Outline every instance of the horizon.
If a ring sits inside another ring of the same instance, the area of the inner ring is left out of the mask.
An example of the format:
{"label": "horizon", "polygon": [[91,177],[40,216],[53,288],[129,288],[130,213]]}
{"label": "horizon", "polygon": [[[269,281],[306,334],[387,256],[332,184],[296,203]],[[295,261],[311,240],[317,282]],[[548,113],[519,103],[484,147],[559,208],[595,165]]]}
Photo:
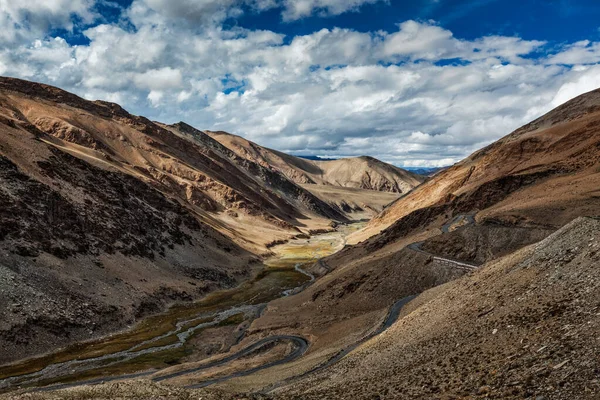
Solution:
{"label": "horizon", "polygon": [[414,2],[375,0],[268,0],[186,1],[175,4],[164,0],[75,1],[57,0],[0,5],[0,15],[5,28],[0,37],[0,74],[50,84],[92,100],[100,99],[117,103],[133,113],[170,124],[182,120],[200,129],[221,130],[240,135],[259,144],[295,155],[306,154],[326,158],[341,158],[368,155],[402,168],[449,166],[570,99],[600,86],[600,35],[599,26],[600,6],[590,1],[518,2],[520,13],[511,12],[510,4],[493,0],[421,0]]}

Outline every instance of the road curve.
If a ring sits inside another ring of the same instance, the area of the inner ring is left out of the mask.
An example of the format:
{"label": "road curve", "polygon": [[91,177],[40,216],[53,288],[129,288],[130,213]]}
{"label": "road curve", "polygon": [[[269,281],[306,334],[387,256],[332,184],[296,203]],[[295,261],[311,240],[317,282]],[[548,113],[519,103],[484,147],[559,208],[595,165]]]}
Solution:
{"label": "road curve", "polygon": [[[247,370],[238,372],[227,376],[190,385],[185,387],[191,389],[204,387],[238,377],[249,375],[265,369],[290,362],[300,357],[308,350],[309,344],[307,340],[299,336],[290,336],[280,335],[262,339],[237,353],[218,361],[206,364],[196,368],[180,371],[153,379],[153,381],[161,381],[178,377],[228,363],[240,358],[269,343],[285,340],[294,341],[298,347],[295,351],[283,359]],[[261,392],[268,393],[283,385],[288,384],[307,375],[326,369],[339,361],[362,344],[385,331],[396,322],[404,305],[414,299],[417,295],[412,295],[399,300],[391,306],[386,317],[379,327],[361,340],[341,350],[325,362],[300,375],[281,381]],[[408,245],[410,249],[417,251],[466,269],[476,269],[477,265],[444,258],[428,253],[421,249],[422,242],[418,242]],[[448,233],[452,225],[462,218],[466,218],[469,224],[475,223],[473,214],[462,214],[455,217],[440,228],[443,233]],[[295,270],[306,275],[311,279],[309,284],[316,280],[313,275],[301,269],[300,265],[296,265]],[[318,263],[323,266],[323,261],[319,258]]]}
{"label": "road curve", "polygon": [[[265,338],[245,348],[237,353],[223,359],[194,368],[187,369],[151,379],[158,382],[179,377],[229,363],[249,354],[267,344],[284,340],[288,340],[294,342],[297,346],[296,350],[284,358],[270,363],[247,370],[237,372],[230,375],[185,386],[185,388],[192,389],[202,388],[238,377],[249,375],[260,371],[266,369],[291,362],[302,356],[309,349],[309,342],[304,338],[299,336],[285,335],[279,335]],[[365,342],[380,334],[390,327],[398,318],[403,306],[416,297],[413,295],[404,298],[398,301],[391,306],[386,317],[379,327],[361,340],[345,348],[324,363],[317,366],[301,375],[280,382],[274,386],[270,387],[267,392],[269,392],[284,384],[307,375],[327,368],[336,363],[352,351]]]}
{"label": "road curve", "polygon": [[285,335],[277,335],[262,339],[234,354],[223,359],[202,365],[198,367],[188,369],[157,377],[151,380],[158,382],[179,377],[229,363],[247,355],[260,348],[270,343],[274,343],[282,341],[289,341],[295,344],[297,348],[293,352],[282,359],[260,366],[248,370],[242,371],[223,377],[198,383],[193,385],[186,386],[186,388],[201,388],[219,382],[246,375],[268,368],[293,361],[304,354],[307,350],[309,346],[308,341],[304,338],[299,336]]}
{"label": "road curve", "polygon": [[341,359],[367,341],[382,333],[394,324],[397,320],[403,307],[412,300],[418,296],[416,295],[412,295],[401,299],[394,303],[390,308],[385,318],[376,330],[375,330],[357,342],[341,350],[325,362],[316,366],[303,374],[286,379],[268,387],[262,390],[260,394],[267,394],[284,385],[291,383],[296,380],[304,377],[308,375],[325,369],[340,361]]}
{"label": "road curve", "polygon": [[[480,265],[473,263],[461,261],[439,256],[428,252],[422,249],[422,245],[424,244],[424,241],[411,243],[407,247],[409,249],[429,256],[433,258],[434,260],[444,262],[453,266],[457,268],[467,270],[469,271],[477,269]],[[462,218],[466,219],[469,225],[475,223],[474,214],[459,214],[450,220],[445,224],[441,228],[442,233],[449,233],[452,226]]]}
{"label": "road curve", "polygon": [[[247,355],[267,344],[282,341],[291,341],[298,347],[290,354],[282,359],[247,370],[238,372],[227,376],[201,382],[185,387],[191,389],[204,387],[238,377],[249,375],[259,371],[279,365],[291,362],[305,354],[309,347],[309,342],[301,336],[285,335],[276,335],[259,340],[236,353],[225,358],[196,367],[153,378],[151,380],[157,382],[175,378],[229,363]],[[382,333],[396,322],[404,305],[414,299],[417,295],[412,295],[399,300],[391,306],[386,317],[377,329],[359,341],[341,350],[327,361],[300,375],[278,382],[260,393],[269,393],[281,386],[308,375],[325,369],[336,363],[365,342]],[[62,384],[32,389],[31,392],[49,391],[83,385],[91,385],[118,380],[139,378],[153,375],[160,371],[150,370],[134,374],[111,377],[100,378],[69,384]],[[406,246],[411,250],[425,254],[442,261],[455,265],[460,268],[473,270],[477,268],[477,265],[440,257],[422,250],[421,247],[424,242],[416,242]],[[442,226],[442,233],[449,233],[451,227],[461,218],[466,218],[469,224],[474,224],[474,214],[462,214],[455,217]],[[308,283],[295,289],[303,289],[315,281],[315,276],[301,268],[299,263],[294,269],[310,278]],[[317,262],[326,269],[330,270],[319,258]],[[294,294],[286,291],[284,295]]]}
{"label": "road curve", "polygon": [[[188,386],[186,388],[201,388],[237,377],[245,376],[274,366],[290,362],[303,355],[309,347],[308,341],[298,336],[274,336],[263,339],[233,355],[221,360],[191,369],[152,379],[156,381],[160,381],[174,378],[231,362],[250,353],[268,343],[284,339],[296,341],[298,349],[285,358],[265,365],[256,367],[249,370],[241,371],[234,374]],[[399,300],[391,306],[386,317],[379,327],[361,340],[341,350],[325,362],[302,374],[277,383],[267,388],[261,393],[268,393],[283,385],[288,384],[307,375],[326,369],[340,360],[362,344],[385,331],[397,320],[404,305],[414,299],[417,295],[412,295]],[[436,256],[421,249],[422,242],[417,242],[406,246],[412,250],[426,254],[434,258],[448,263],[459,268],[470,270],[477,269],[477,265]],[[451,227],[462,218],[466,218],[469,225],[475,223],[474,214],[459,214],[441,227],[442,233],[449,233]],[[300,265],[296,265],[295,270],[306,275],[311,279],[309,284],[316,280],[313,275],[301,269]],[[323,261],[319,258],[318,263],[323,266]]]}

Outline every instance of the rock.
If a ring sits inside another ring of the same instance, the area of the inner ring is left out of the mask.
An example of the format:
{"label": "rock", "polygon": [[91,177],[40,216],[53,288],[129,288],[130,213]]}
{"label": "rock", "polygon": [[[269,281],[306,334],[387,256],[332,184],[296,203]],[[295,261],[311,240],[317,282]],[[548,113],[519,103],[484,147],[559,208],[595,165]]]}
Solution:
{"label": "rock", "polygon": [[568,360],[566,360],[562,362],[553,367],[555,370],[558,369],[559,369],[565,365],[570,361]]}

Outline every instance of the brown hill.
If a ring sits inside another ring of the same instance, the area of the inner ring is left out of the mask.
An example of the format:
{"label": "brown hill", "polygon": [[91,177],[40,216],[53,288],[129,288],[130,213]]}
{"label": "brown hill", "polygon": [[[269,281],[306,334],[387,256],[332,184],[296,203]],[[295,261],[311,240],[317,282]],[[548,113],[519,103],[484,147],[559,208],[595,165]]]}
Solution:
{"label": "brown hill", "polygon": [[[544,239],[577,217],[600,215],[600,98],[597,91],[572,101],[441,173],[395,202],[367,226],[367,233],[375,235],[312,266],[312,273],[325,275],[298,295],[273,301],[249,329],[248,342],[272,334],[297,334],[311,339],[311,346],[304,358],[273,371],[266,371],[216,387],[224,390],[253,391],[284,381],[278,395],[314,398],[336,398],[367,397],[377,393],[383,398],[446,398],[486,396],[489,390],[498,398],[512,394],[517,398],[530,396],[531,389],[564,384],[575,370],[566,370],[565,376],[535,377],[530,374],[551,372],[570,355],[553,336],[560,326],[594,320],[583,317],[597,315],[597,279],[592,278],[596,257],[598,222],[581,218],[538,247],[522,248]],[[425,293],[406,308],[406,313],[432,298],[431,304],[416,311],[415,321],[401,319],[390,331],[380,335],[381,347],[365,342],[357,356],[331,369],[332,373],[304,374],[327,362],[378,328],[394,302],[453,280],[457,281]],[[595,352],[593,328],[584,329],[573,355],[577,365],[585,365],[586,384],[577,385],[582,394],[593,381],[585,351]],[[529,350],[519,347],[521,338],[529,336],[557,344],[545,370],[539,359],[525,357]],[[467,273],[461,263],[485,264],[480,271]],[[508,330],[507,336],[496,344],[493,329]],[[478,325],[491,308],[502,310],[485,318],[494,322]],[[503,372],[502,380],[484,375],[489,371]],[[519,381],[506,369],[515,368],[523,376]],[[548,286],[566,275],[565,285]],[[511,345],[511,325],[519,335]],[[406,391],[401,391],[404,376],[407,380]],[[560,314],[562,309],[569,310],[562,320]],[[455,358],[445,362],[448,352]],[[559,269],[547,269],[556,264]]]}
{"label": "brown hill", "polygon": [[[18,125],[33,132],[50,145],[99,167],[117,170],[148,183],[169,197],[176,199],[207,224],[222,232],[250,250],[261,251],[266,243],[299,233],[309,219],[322,219],[325,226],[331,219],[344,221],[344,215],[276,171],[238,156],[206,135],[183,123],[167,127],[130,114],[117,105],[103,102],[90,102],[55,88],[19,80],[4,78],[0,82],[7,122]],[[195,140],[190,140],[181,132],[195,132]],[[250,225],[256,234],[247,230]]]}
{"label": "brown hill", "polygon": [[578,216],[599,214],[600,209],[599,174],[598,168],[600,161],[600,91],[596,90],[578,97],[572,100],[440,173],[392,205],[371,221],[367,228],[352,238],[354,243],[367,238],[396,223],[402,225],[403,218],[419,219],[418,214],[440,215],[477,212],[477,221],[492,221],[503,224],[526,226],[547,226],[556,229]]}
{"label": "brown hill", "polygon": [[[160,311],[168,302],[193,300],[219,287],[229,287],[249,278],[259,268],[259,259],[250,252],[262,253],[271,240],[288,238],[312,227],[327,226],[333,220],[344,221],[345,217],[337,210],[278,172],[238,156],[209,137],[183,124],[166,127],[128,113],[116,104],[88,101],[54,87],[10,78],[0,78],[0,305],[0,363],[40,353],[65,343],[103,334],[132,323],[142,316]],[[189,140],[181,133],[193,130],[202,140]]]}
{"label": "brown hill", "polygon": [[400,320],[385,333],[366,343],[333,366],[273,393],[275,398],[341,398],[401,398],[420,399],[481,398],[516,399],[597,399],[600,395],[599,375],[600,327],[600,281],[598,277],[600,221],[588,218],[579,218],[541,242],[489,264],[475,273],[424,293],[406,307]]}
{"label": "brown hill", "polygon": [[[79,387],[48,393],[0,396],[7,399],[93,398],[108,399],[116,397],[182,399],[387,399],[571,399],[596,400],[600,393],[599,377],[600,361],[596,356],[600,350],[598,335],[600,328],[600,282],[596,268],[600,260],[600,221],[592,218],[578,218],[541,242],[489,263],[478,271],[425,292],[404,306],[397,322],[384,332],[367,341],[328,367],[302,376],[302,372],[319,363],[327,337],[353,333],[356,321],[376,324],[377,319],[367,315],[361,319],[354,316],[346,319],[343,331],[331,330],[321,337],[310,336],[318,348],[305,355],[303,361],[272,367],[264,371],[197,390],[186,389],[139,380]],[[280,300],[270,306],[272,312],[290,312]],[[300,379],[294,379],[280,386],[269,386],[287,377],[300,375]],[[325,314],[328,310],[316,308],[310,311]],[[271,329],[282,329],[277,320]],[[292,330],[302,329],[298,323]],[[320,314],[314,319],[325,319]]]}
{"label": "brown hill", "polygon": [[286,175],[290,179],[301,184],[314,184],[399,193],[406,193],[424,181],[424,177],[410,172],[370,157],[360,157],[326,161],[309,160],[293,156],[260,146],[241,137],[224,132],[213,132],[207,131],[206,133],[239,155],[267,167],[272,167]]}
{"label": "brown hill", "polygon": [[[301,357],[263,370],[257,369],[247,376],[231,375],[232,379],[215,383],[206,393],[206,398],[264,397],[238,394],[264,392],[267,398],[474,398],[597,399],[600,392],[598,371],[599,283],[597,273],[600,224],[597,219],[576,217],[600,214],[600,92],[592,92],[568,103],[439,174],[386,209],[361,235],[372,237],[303,269],[320,278],[300,293],[271,301],[237,344],[238,349],[274,335],[294,335],[306,338],[309,345]],[[142,382],[125,388],[167,393],[162,387],[149,386]],[[407,300],[397,321],[390,320],[392,305]],[[180,392],[176,395],[205,397],[204,392]],[[97,390],[114,390],[114,385]]]}

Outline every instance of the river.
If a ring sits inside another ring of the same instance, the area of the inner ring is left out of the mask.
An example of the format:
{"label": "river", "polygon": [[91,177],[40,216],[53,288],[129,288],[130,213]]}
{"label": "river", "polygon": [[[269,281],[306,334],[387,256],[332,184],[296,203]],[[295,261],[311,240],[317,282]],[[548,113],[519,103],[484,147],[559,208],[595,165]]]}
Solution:
{"label": "river", "polygon": [[0,368],[0,390],[8,390],[18,387],[30,387],[86,381],[99,381],[110,377],[139,376],[154,374],[161,369],[184,361],[194,352],[189,340],[209,328],[226,325],[237,325],[257,318],[269,301],[297,292],[315,278],[303,269],[303,265],[314,263],[319,259],[335,253],[344,247],[346,236],[363,227],[364,223],[340,225],[334,232],[316,235],[306,239],[295,239],[285,244],[271,248],[275,256],[265,261],[265,268],[252,280],[232,289],[215,291],[196,303],[174,306],[164,313],[145,319],[129,330],[95,340],[71,345],[54,353],[16,363]]}

